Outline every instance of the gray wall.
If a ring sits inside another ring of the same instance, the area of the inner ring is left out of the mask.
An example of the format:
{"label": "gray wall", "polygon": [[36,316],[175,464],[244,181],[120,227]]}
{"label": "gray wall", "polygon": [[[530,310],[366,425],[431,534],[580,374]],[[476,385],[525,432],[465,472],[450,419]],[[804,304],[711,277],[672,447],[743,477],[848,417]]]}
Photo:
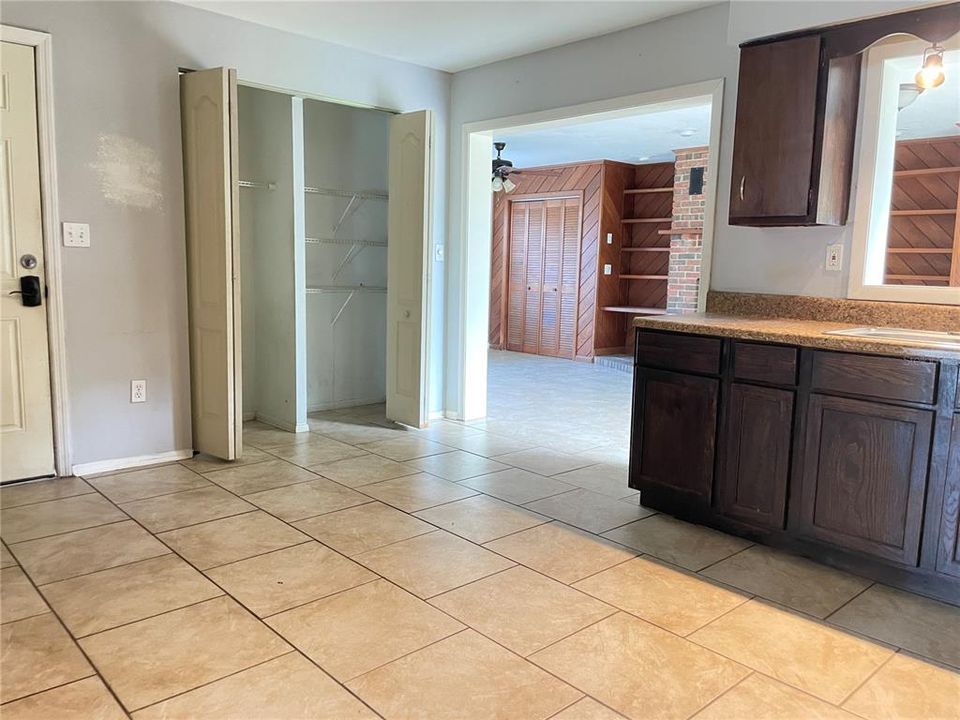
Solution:
{"label": "gray wall", "polygon": [[[91,223],[92,248],[63,250],[63,267],[70,415],[74,464],[157,453],[191,447],[181,159],[177,68],[237,67],[240,80],[404,111],[430,108],[438,114],[438,147],[446,147],[449,75],[171,3],[158,2],[3,2],[2,23],[52,33],[60,219]],[[435,234],[441,242],[445,223],[446,169],[444,153],[439,152],[436,165]],[[442,265],[434,268],[433,335],[442,341]],[[431,364],[431,408],[438,409],[441,401],[442,361],[439,340]],[[129,380],[148,380],[148,403],[129,404]],[[139,194],[116,192],[117,171],[142,186]]]}

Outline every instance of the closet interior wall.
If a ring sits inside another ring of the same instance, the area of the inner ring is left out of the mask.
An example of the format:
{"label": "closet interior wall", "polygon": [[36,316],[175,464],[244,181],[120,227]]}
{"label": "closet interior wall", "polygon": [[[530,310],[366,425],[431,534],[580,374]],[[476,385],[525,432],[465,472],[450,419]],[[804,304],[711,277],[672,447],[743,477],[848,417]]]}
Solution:
{"label": "closet interior wall", "polygon": [[306,350],[307,408],[311,411],[380,402],[385,400],[386,351],[387,199],[390,115],[385,112],[311,100],[303,100],[306,250]]}

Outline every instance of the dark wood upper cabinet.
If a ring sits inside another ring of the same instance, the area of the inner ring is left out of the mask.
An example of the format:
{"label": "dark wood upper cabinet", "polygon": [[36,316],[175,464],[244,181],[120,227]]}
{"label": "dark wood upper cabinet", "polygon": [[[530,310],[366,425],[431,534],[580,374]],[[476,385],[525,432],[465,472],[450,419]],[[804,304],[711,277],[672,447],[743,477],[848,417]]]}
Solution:
{"label": "dark wood upper cabinet", "polygon": [[741,49],[729,216],[729,224],[758,226],[841,225],[846,221],[859,86],[859,57],[826,59],[819,33],[790,39],[745,46]]}

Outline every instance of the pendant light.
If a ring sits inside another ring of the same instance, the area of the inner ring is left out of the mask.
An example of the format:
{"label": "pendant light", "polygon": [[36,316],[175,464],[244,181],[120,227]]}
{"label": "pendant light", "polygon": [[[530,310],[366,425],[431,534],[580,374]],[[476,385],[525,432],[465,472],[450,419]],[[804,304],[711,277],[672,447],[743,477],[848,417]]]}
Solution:
{"label": "pendant light", "polygon": [[516,184],[509,179],[510,178],[505,178],[502,183],[502,187],[505,193],[509,193],[516,189]]}
{"label": "pendant light", "polygon": [[917,86],[923,89],[931,89],[939,86],[944,82],[945,78],[943,63],[944,48],[935,43],[924,51],[921,70],[917,74],[915,78]]}
{"label": "pendant light", "polygon": [[498,176],[494,176],[492,182],[492,186],[493,192],[499,192],[504,190],[504,181]]}

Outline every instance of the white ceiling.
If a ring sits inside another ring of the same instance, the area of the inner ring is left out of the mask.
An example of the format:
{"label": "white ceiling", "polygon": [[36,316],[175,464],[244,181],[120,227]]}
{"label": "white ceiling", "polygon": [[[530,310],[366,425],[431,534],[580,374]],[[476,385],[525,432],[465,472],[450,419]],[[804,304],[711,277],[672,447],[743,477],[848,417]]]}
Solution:
{"label": "white ceiling", "polygon": [[494,133],[494,140],[507,142],[507,146],[501,155],[520,168],[602,159],[615,160],[632,163],[670,161],[674,159],[673,150],[708,145],[711,108],[708,101],[697,105],[612,119],[595,120],[574,125],[521,132],[508,131]]}
{"label": "white ceiling", "polygon": [[638,25],[716,3],[717,0],[541,1],[522,0],[492,1],[384,1],[194,0],[177,0],[196,7],[256,23],[432,68],[453,72]]}

